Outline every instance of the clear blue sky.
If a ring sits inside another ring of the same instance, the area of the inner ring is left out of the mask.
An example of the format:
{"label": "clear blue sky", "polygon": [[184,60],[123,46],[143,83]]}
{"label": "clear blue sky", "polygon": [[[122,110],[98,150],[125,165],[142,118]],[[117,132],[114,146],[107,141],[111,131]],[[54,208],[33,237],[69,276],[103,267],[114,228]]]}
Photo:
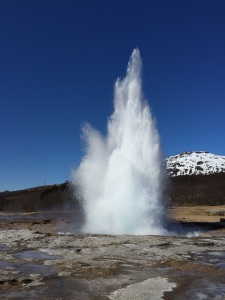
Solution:
{"label": "clear blue sky", "polygon": [[113,92],[115,80],[124,76],[129,58],[135,46],[140,49],[143,62],[143,86],[145,98],[148,100],[156,119],[165,156],[177,154],[184,151],[202,150],[225,156],[225,0],[107,0],[0,0],[0,191],[26,188],[44,184],[61,183],[70,178],[70,170],[79,163],[82,152],[82,145],[80,141],[80,131],[82,123],[87,121],[102,132],[106,132],[106,122],[113,110]]}

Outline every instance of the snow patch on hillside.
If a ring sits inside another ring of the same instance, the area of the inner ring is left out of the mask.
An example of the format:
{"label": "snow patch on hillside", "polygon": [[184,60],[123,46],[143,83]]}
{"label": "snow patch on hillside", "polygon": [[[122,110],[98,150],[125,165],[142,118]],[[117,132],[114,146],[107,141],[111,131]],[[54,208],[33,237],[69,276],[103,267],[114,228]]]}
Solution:
{"label": "snow patch on hillside", "polygon": [[170,156],[170,157],[166,159],[166,165],[168,172],[170,176],[189,175],[206,175],[216,173],[225,172],[225,156],[219,156],[208,152],[200,151],[194,151],[192,152],[185,152],[174,156]]}

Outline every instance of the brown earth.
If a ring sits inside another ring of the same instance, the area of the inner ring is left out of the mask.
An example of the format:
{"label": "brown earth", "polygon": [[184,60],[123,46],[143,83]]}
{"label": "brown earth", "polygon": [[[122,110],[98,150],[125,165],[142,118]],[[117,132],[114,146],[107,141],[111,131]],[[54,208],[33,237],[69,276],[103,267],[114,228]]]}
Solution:
{"label": "brown earth", "polygon": [[175,207],[168,210],[168,214],[171,219],[180,222],[178,221],[187,222],[219,222],[221,218],[225,218],[225,205],[221,205],[217,206],[202,206],[182,207]]}

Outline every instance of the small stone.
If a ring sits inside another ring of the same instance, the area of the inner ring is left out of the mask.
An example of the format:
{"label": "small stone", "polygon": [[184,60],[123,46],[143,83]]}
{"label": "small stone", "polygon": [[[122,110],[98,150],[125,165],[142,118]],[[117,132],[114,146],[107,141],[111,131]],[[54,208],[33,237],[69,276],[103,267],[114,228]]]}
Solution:
{"label": "small stone", "polygon": [[7,270],[17,270],[15,269],[17,268],[8,266],[3,269]]}
{"label": "small stone", "polygon": [[10,262],[14,259],[12,255],[8,254],[4,255],[4,259],[3,257],[4,261],[10,261]]}
{"label": "small stone", "polygon": [[14,270],[16,271],[10,271],[10,274],[17,275],[21,273],[22,272],[18,271]]}
{"label": "small stone", "polygon": [[33,262],[35,260],[32,258],[24,258],[25,261],[29,262]]}
{"label": "small stone", "polygon": [[59,273],[58,276],[63,277],[69,277],[71,274],[71,272],[67,271],[63,271]]}
{"label": "small stone", "polygon": [[44,265],[51,266],[55,264],[54,260],[46,260],[44,263]]}
{"label": "small stone", "polygon": [[72,269],[72,266],[70,265],[65,265],[66,268],[71,269]]}
{"label": "small stone", "polygon": [[46,283],[38,281],[34,281],[29,285],[32,286],[38,286],[43,285]]}
{"label": "small stone", "polygon": [[34,280],[42,280],[43,278],[44,277],[40,274],[37,274],[33,273],[35,274],[31,274],[28,276]]}

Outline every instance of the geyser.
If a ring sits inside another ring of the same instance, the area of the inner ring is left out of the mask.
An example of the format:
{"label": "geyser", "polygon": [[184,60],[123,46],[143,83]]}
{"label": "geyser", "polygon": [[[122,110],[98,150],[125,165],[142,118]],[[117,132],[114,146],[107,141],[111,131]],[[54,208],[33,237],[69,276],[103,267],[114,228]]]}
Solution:
{"label": "geyser", "polygon": [[103,136],[89,125],[85,125],[83,129],[86,145],[86,155],[84,156],[78,169],[74,170],[74,182],[78,188],[78,195],[83,207],[85,215],[85,224],[83,228],[83,232],[90,233],[125,234],[159,234],[164,232],[163,227],[163,219],[164,209],[161,201],[162,179],[162,165],[159,136],[149,106],[143,98],[141,83],[141,62],[139,50],[135,49],[132,54],[128,65],[126,77],[122,80],[118,79],[115,84],[114,107],[114,111],[112,115],[108,120],[107,135]]}

